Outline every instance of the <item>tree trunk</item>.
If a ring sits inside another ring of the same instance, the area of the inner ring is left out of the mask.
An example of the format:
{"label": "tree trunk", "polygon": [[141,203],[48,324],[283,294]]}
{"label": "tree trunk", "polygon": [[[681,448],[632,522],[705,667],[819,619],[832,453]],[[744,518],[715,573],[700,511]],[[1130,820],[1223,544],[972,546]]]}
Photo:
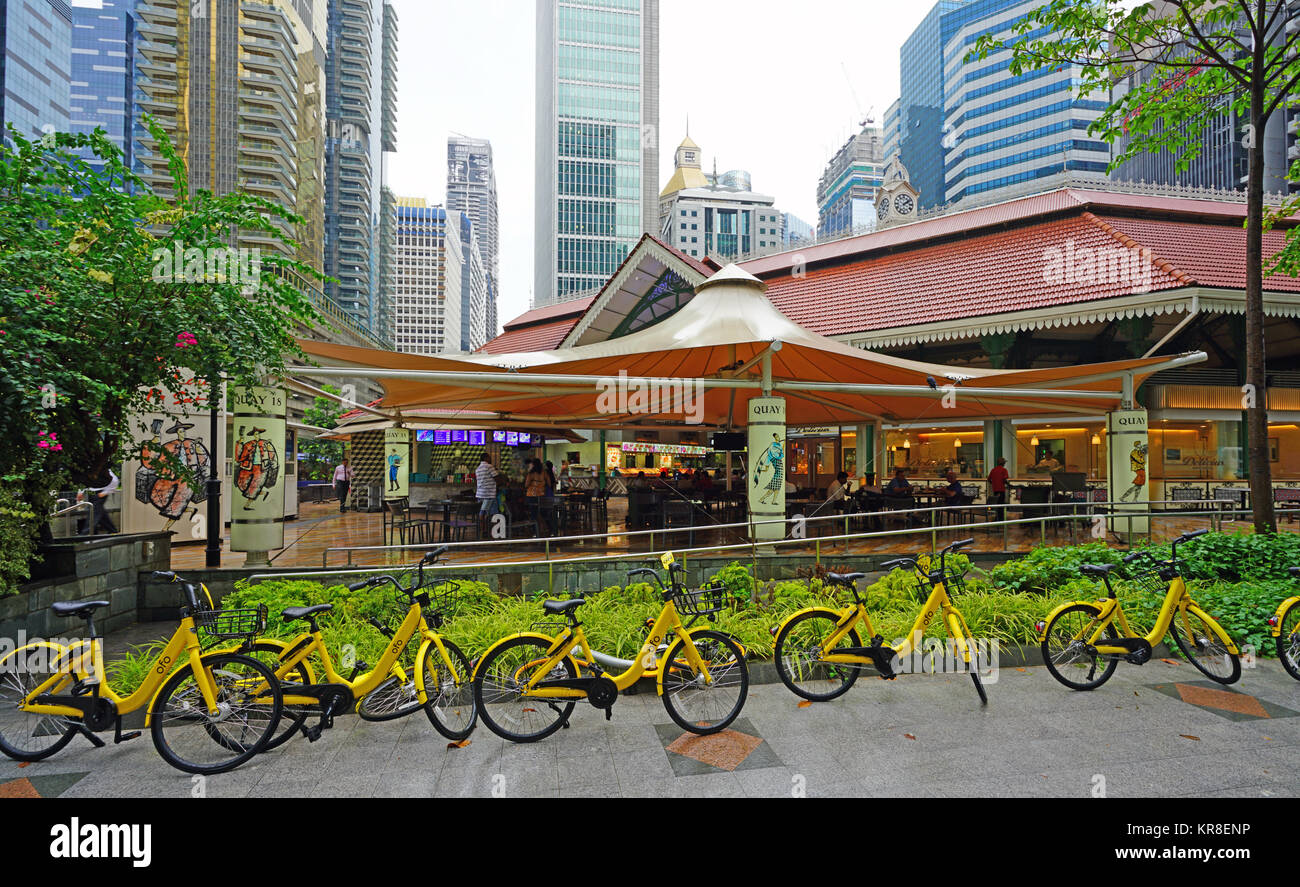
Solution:
{"label": "tree trunk", "polygon": [[1255,82],[1252,89],[1246,241],[1245,337],[1246,341],[1246,389],[1243,393],[1247,409],[1249,477],[1255,533],[1276,533],[1276,521],[1272,492],[1268,443],[1267,414],[1266,366],[1262,293],[1263,261],[1263,198],[1264,164],[1263,138],[1267,117],[1262,115],[1265,99],[1262,58],[1255,67]]}

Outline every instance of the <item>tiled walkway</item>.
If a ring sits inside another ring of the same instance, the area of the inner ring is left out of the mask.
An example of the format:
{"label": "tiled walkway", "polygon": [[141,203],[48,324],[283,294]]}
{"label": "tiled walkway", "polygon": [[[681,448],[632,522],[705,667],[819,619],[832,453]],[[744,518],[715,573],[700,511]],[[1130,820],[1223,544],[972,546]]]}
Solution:
{"label": "tiled walkway", "polygon": [[[875,554],[911,553],[966,536],[974,536],[976,552],[1024,552],[1041,543],[1058,544],[1089,540],[1089,526],[1081,523],[1071,528],[1033,523],[1009,528],[981,528],[978,524],[947,527],[907,534],[865,536],[847,541],[806,542],[781,546],[781,553]],[[684,530],[671,535],[612,535],[606,540],[547,544],[538,540],[516,540],[489,546],[475,545],[457,546],[451,560],[464,563],[505,562],[641,552],[735,544],[747,541],[731,530],[696,529],[693,542]],[[323,568],[326,550],[384,545],[382,516],[377,513],[339,513],[336,504],[306,504],[299,519],[286,523],[286,548],[271,554],[273,566],[308,570]],[[379,565],[410,562],[414,552],[337,551],[329,553],[328,566],[341,566],[346,564]],[[1152,538],[1159,540],[1171,538],[1182,532],[1212,526],[1209,517],[1168,516],[1152,519]],[[178,570],[202,568],[206,559],[203,544],[173,546],[172,567]],[[621,528],[626,516],[626,500],[615,498],[610,501],[610,527]],[[843,523],[808,524],[808,534],[843,534]],[[223,550],[222,567],[243,566],[245,555]],[[1226,521],[1221,525],[1225,531],[1251,532],[1249,521]],[[1283,520],[1278,527],[1285,532],[1300,532],[1300,524]]]}
{"label": "tiled walkway", "polygon": [[982,709],[966,675],[912,675],[890,682],[863,678],[843,699],[804,706],[780,684],[755,684],[741,716],[727,733],[700,739],[675,728],[654,693],[621,696],[608,723],[598,710],[579,703],[569,728],[535,744],[513,745],[479,727],[464,748],[449,747],[420,713],[397,722],[367,723],[346,715],[314,745],[300,737],[233,772],[198,782],[161,762],[147,737],[98,750],[79,738],[52,760],[25,766],[0,758],[0,797],[190,797],[198,790],[209,796],[252,797],[750,796],[971,797],[1295,797],[1300,791],[1300,687],[1272,660],[1245,671],[1241,683],[1226,690],[1205,681],[1188,665],[1157,660],[1141,667],[1122,665],[1110,683],[1091,693],[1063,689],[1042,667],[1004,668],[989,686],[990,705]]}

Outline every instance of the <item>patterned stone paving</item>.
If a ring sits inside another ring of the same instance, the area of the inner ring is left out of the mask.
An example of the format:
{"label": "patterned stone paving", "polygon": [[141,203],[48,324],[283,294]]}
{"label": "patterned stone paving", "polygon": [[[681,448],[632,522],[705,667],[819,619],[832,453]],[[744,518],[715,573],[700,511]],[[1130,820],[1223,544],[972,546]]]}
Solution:
{"label": "patterned stone paving", "polygon": [[731,727],[718,733],[704,736],[683,732],[675,725],[656,725],[656,730],[663,742],[676,776],[692,776],[721,771],[734,772],[739,769],[755,769],[782,765],[780,760],[765,742],[746,718],[738,718]]}
{"label": "patterned stone paving", "polygon": [[1151,685],[1151,689],[1235,721],[1295,717],[1300,713],[1279,705],[1210,681],[1196,681],[1198,682]]}

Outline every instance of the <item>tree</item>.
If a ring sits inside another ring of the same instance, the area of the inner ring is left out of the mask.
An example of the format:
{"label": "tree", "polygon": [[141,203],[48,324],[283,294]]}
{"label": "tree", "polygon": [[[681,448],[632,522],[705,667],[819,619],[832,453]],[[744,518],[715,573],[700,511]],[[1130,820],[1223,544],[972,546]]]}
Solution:
{"label": "tree", "polygon": [[[124,165],[122,155],[104,134],[54,134],[34,143],[10,128],[11,145],[0,146],[0,480],[37,514],[48,514],[52,494],[65,483],[92,484],[130,453],[133,417],[155,410],[158,390],[166,385],[185,400],[184,411],[205,412],[211,383],[257,384],[268,375],[280,375],[289,357],[300,355],[294,332],[322,320],[295,281],[321,278],[315,270],[293,259],[297,245],[283,232],[302,220],[280,206],[240,191],[218,196],[201,190],[191,195],[183,162],[155,122],[145,117],[174,179],[174,203],[157,195]],[[270,251],[233,250],[237,237],[253,233],[272,245]],[[101,173],[74,151],[85,150],[104,165]]]}
{"label": "tree", "polygon": [[[342,459],[345,449],[343,441],[312,438],[300,441],[299,451],[306,456],[304,472],[309,480],[330,480],[333,476],[333,469]],[[311,407],[304,411],[304,423],[315,428],[332,429],[336,427],[343,410],[338,402],[326,397],[316,396]],[[321,389],[330,394],[338,395],[342,389],[325,384]]]}
{"label": "tree", "polygon": [[[1080,78],[1079,98],[1104,92],[1109,104],[1089,129],[1112,144],[1127,135],[1128,147],[1111,163],[1111,169],[1140,152],[1169,150],[1184,171],[1201,151],[1201,135],[1210,121],[1229,110],[1246,124],[1242,140],[1248,156],[1246,228],[1246,383],[1243,400],[1247,415],[1249,474],[1255,532],[1276,532],[1268,448],[1263,301],[1264,273],[1300,270],[1291,237],[1282,253],[1266,260],[1262,250],[1264,229],[1297,207],[1265,208],[1263,133],[1273,114],[1289,99],[1300,80],[1300,29],[1293,34],[1288,25],[1300,16],[1283,0],[1164,0],[1133,6],[1129,0],[1053,0],[1024,17],[1007,41],[981,36],[969,58],[985,58],[993,51],[1010,49],[1009,71],[1016,76],[1027,70],[1066,68]],[[1129,77],[1137,82],[1126,93],[1111,90]],[[1025,35],[1045,29],[1050,35],[1036,39]]]}

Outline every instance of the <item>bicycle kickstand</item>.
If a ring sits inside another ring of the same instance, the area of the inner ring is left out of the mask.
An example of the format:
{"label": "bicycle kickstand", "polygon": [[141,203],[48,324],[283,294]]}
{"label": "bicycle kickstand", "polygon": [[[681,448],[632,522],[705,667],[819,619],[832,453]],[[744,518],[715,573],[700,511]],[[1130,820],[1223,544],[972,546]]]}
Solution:
{"label": "bicycle kickstand", "polygon": [[82,735],[96,748],[102,748],[106,746],[106,743],[93,733],[83,724],[78,724],[76,728],[78,732]]}

